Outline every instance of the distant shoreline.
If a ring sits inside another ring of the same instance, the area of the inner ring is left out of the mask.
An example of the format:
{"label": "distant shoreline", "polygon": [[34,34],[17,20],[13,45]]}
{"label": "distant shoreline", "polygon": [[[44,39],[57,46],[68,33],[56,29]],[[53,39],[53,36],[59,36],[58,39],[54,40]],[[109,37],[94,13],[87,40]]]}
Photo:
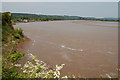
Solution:
{"label": "distant shoreline", "polygon": [[22,22],[14,22],[13,25],[15,25],[17,23],[25,23],[38,22],[45,22],[58,21],[90,21],[103,22],[118,22],[119,24],[120,21],[107,21],[95,20],[54,20],[42,21],[38,20],[40,21],[34,21]]}

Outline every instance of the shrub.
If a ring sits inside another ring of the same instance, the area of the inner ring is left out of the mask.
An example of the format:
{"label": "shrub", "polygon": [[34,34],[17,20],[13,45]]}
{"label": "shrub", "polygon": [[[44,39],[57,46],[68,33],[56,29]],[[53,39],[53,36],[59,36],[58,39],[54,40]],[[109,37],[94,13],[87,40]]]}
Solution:
{"label": "shrub", "polygon": [[15,38],[20,39],[20,34],[16,33],[14,35]]}
{"label": "shrub", "polygon": [[[60,74],[61,69],[62,69],[64,65],[65,64],[57,65],[56,64],[55,68],[51,68],[44,62],[37,59],[36,59],[34,55],[32,55],[32,61],[27,61],[21,69],[22,69],[22,74],[19,75],[18,78],[22,76],[22,78],[50,78],[48,79],[53,78],[63,78],[62,77]],[[13,65],[20,68],[21,66],[20,65],[22,64],[15,64]],[[64,78],[66,78],[66,76],[63,77]]]}
{"label": "shrub", "polygon": [[15,30],[15,33],[17,33],[21,35],[22,37],[23,35],[23,30],[21,28],[17,28],[13,30]]}
{"label": "shrub", "polygon": [[18,39],[21,39],[23,36],[23,32],[21,28],[18,28],[14,29],[14,37]]}
{"label": "shrub", "polygon": [[28,61],[24,64],[23,71],[23,72],[25,76],[25,78],[60,78],[60,70],[63,68],[64,64],[60,65],[61,66],[55,65],[57,66],[53,69],[49,69],[47,65],[45,65],[47,64],[42,61],[40,62],[35,62],[35,64],[29,61]]}
{"label": "shrub", "polygon": [[17,53],[11,54],[10,57],[10,61],[13,62],[17,61],[18,60],[23,56],[24,56],[24,54],[19,52]]}

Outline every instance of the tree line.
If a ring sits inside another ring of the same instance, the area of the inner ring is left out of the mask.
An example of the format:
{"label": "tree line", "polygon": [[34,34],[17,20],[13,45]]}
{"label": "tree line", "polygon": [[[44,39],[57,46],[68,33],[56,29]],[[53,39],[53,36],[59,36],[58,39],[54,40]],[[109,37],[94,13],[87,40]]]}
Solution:
{"label": "tree line", "polygon": [[120,21],[116,18],[102,18],[88,17],[84,17],[76,16],[72,16],[62,15],[64,16],[56,15],[41,15],[35,14],[21,13],[12,13],[14,17],[13,21],[16,22],[23,22],[24,20],[33,21],[47,21],[60,20],[90,20],[103,21]]}

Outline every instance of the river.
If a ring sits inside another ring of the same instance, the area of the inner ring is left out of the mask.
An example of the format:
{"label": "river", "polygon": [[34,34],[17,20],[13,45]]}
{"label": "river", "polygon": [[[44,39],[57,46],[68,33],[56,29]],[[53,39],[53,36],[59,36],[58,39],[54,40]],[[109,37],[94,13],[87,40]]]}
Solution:
{"label": "river", "polygon": [[52,67],[53,67],[57,64],[65,64],[65,67],[62,69],[61,74],[64,75],[70,75],[74,74],[75,75],[79,75],[83,77],[90,78],[96,78],[100,77],[101,73],[104,77],[111,77],[113,78],[118,77],[118,73],[117,69],[118,65],[118,30],[117,26],[114,26],[118,23],[117,22],[113,22],[95,21],[89,21],[81,20],[79,21],[75,20],[71,21],[67,20],[69,21],[56,21],[38,22],[22,23],[18,23],[13,27],[19,27],[23,29],[24,33],[27,37],[31,39],[31,41],[25,45],[24,45],[23,49],[26,53],[30,53],[29,52],[36,56],[38,56],[38,59],[42,60]]}

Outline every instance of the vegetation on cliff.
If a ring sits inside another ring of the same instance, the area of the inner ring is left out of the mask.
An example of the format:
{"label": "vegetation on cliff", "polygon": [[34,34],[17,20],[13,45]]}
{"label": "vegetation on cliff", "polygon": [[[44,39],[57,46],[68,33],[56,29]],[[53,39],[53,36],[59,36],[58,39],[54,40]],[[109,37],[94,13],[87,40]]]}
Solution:
{"label": "vegetation on cliff", "polygon": [[19,74],[16,70],[14,66],[11,66],[16,63],[17,63],[17,61],[25,54],[23,53],[17,52],[16,48],[17,44],[23,41],[24,41],[24,36],[23,38],[22,30],[20,29],[14,29],[12,25],[12,14],[9,12],[4,12],[6,13],[2,13],[2,78],[12,78],[17,77],[15,76]]}
{"label": "vegetation on cliff", "polygon": [[[60,65],[61,66],[56,65],[54,69],[49,68],[49,67],[45,62],[38,60],[31,54],[31,55],[33,59],[31,61],[27,61],[22,67],[20,63],[19,65],[18,62],[24,55],[24,53],[18,52],[16,48],[18,47],[16,47],[19,43],[24,41],[24,36],[22,32],[22,29],[16,28],[18,29],[14,28],[13,29],[12,22],[13,19],[11,18],[13,17],[11,13],[9,12],[4,12],[6,13],[2,13],[2,25],[3,23],[2,28],[2,37],[3,35],[2,42],[3,42],[2,47],[2,55],[3,53],[2,58],[2,78],[5,79],[12,79],[25,78],[23,79],[32,78],[58,78],[62,77],[63,78],[61,75],[60,77],[60,70],[63,68],[64,64]],[[19,71],[20,69],[21,71],[21,72]],[[63,76],[65,77],[67,76]]]}

